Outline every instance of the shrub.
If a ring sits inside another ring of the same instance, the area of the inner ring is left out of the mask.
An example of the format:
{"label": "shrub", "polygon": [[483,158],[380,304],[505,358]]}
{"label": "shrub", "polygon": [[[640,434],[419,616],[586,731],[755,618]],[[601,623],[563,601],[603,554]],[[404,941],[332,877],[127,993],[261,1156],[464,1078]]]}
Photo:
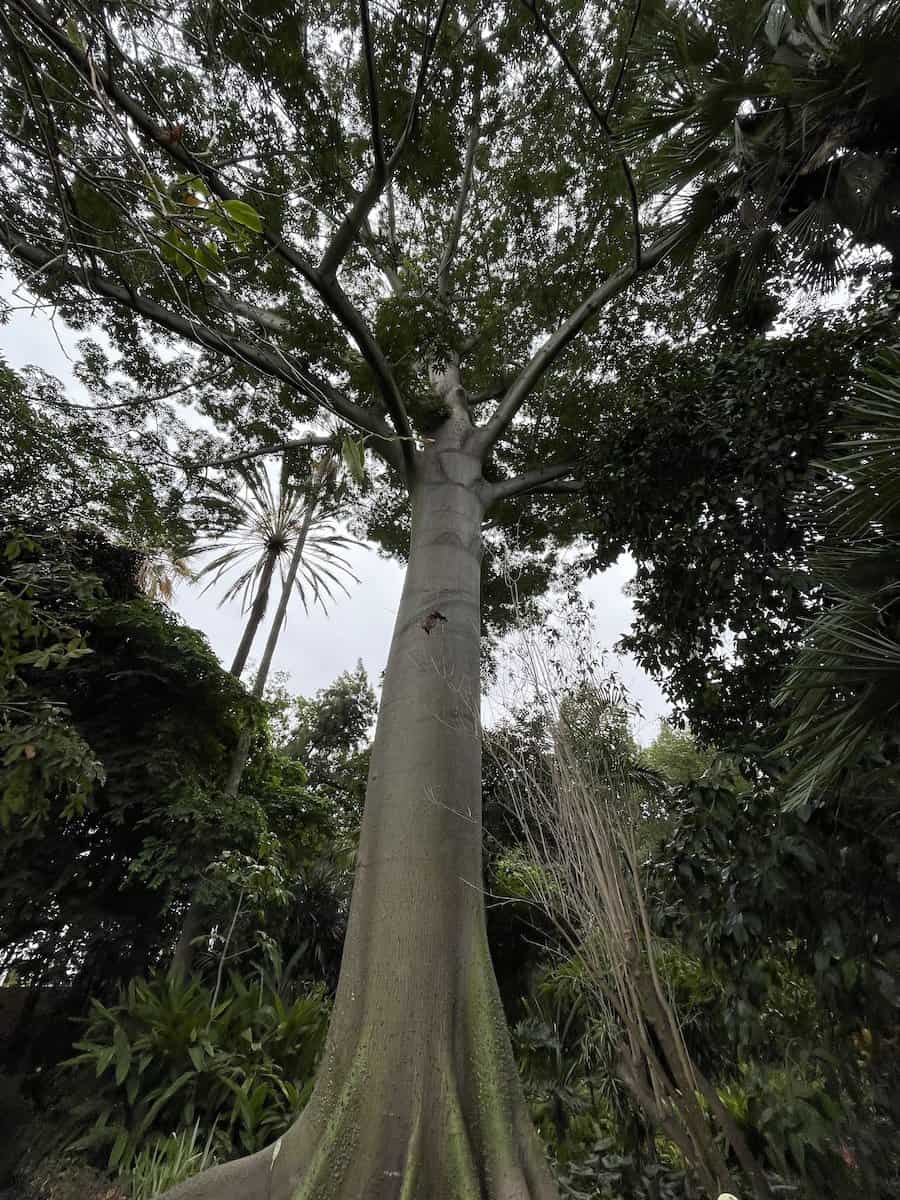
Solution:
{"label": "shrub", "polygon": [[176,1130],[192,1130],[222,1159],[256,1151],[280,1135],[307,1102],[327,1028],[329,1006],[321,985],[286,999],[261,973],[251,984],[231,972],[219,996],[196,980],[184,983],[162,976],[130,982],[116,1006],[107,1007],[95,1000],[83,1039],[75,1044],[79,1054],[67,1064],[95,1075],[76,1111],[78,1133],[73,1148],[96,1153],[108,1150],[107,1167],[127,1172],[137,1164],[148,1171],[150,1160],[138,1158]]}

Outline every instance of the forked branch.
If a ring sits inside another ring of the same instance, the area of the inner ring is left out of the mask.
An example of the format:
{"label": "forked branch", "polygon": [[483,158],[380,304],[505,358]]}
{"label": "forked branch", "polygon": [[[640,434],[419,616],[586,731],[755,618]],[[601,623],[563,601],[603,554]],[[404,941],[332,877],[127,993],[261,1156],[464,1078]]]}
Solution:
{"label": "forked branch", "polygon": [[[188,151],[181,139],[173,139],[165,128],[156,123],[137,101],[120,87],[106,70],[92,59],[88,51],[70,39],[36,0],[9,0],[13,7],[50,43],[71,63],[88,87],[95,92],[100,89],[119,111],[126,116],[146,139],[162,150],[186,172],[200,177],[213,194],[221,200],[233,200],[241,198],[227,186],[219,174],[211,165]],[[298,251],[273,232],[264,228],[261,234],[273,253],[299,272],[314,287],[317,283],[314,268]]]}
{"label": "forked branch", "polygon": [[[361,208],[362,196],[337,232],[323,262],[321,274],[297,249],[287,244],[281,236],[264,226],[260,234],[272,253],[298,272],[316,291],[347,334],[353,339],[372,370],[399,439],[392,444],[402,448],[397,455],[401,470],[408,476],[412,467],[411,430],[405,408],[390,366],[365,321],[324,266],[330,255],[338,251],[337,264],[355,240],[362,219],[367,215],[382,189],[381,183]],[[219,200],[239,199],[210,164],[188,151],[181,139],[174,140],[88,53],[57,26],[38,0],[10,0],[11,4],[37,32],[69,61],[93,93],[101,92],[121,114],[127,117],[146,139],[164,152],[185,171],[200,177]],[[447,5],[445,0],[434,28],[426,41],[416,92],[406,127],[387,167],[388,178],[409,136],[419,109],[426,74]],[[274,332],[274,323],[270,320],[267,327]]]}
{"label": "forked branch", "polygon": [[[416,86],[405,125],[389,158],[385,160],[383,151],[380,158],[376,148],[374,169],[365,187],[334,235],[319,264],[318,275],[325,281],[333,280],[343,260],[356,241],[363,226],[391,178],[411,136],[418,116],[433,52],[442,27],[449,0],[442,1],[435,23],[427,36],[420,63]],[[364,28],[364,49],[366,41],[366,33]]]}
{"label": "forked branch", "polygon": [[509,425],[536,384],[588,322],[611,300],[627,289],[639,275],[645,273],[662,261],[690,230],[689,225],[682,225],[659,238],[643,254],[640,272],[631,264],[610,275],[538,349],[513,382],[488,422],[477,431],[475,443],[481,453],[485,455]]}

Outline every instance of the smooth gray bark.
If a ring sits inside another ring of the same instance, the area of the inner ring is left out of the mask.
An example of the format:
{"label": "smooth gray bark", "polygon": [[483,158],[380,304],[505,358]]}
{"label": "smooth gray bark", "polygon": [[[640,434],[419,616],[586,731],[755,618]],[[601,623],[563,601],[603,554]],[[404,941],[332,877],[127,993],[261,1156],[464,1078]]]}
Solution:
{"label": "smooth gray bark", "polygon": [[290,1130],[268,1151],[190,1180],[170,1194],[183,1200],[242,1197],[288,1200],[551,1200],[557,1193],[523,1102],[487,944],[481,869],[480,604],[481,528],[486,492],[467,414],[454,412],[421,458],[412,496],[413,520],[409,563],[385,677],[371,763],[349,923],[332,1022],[313,1098]]}

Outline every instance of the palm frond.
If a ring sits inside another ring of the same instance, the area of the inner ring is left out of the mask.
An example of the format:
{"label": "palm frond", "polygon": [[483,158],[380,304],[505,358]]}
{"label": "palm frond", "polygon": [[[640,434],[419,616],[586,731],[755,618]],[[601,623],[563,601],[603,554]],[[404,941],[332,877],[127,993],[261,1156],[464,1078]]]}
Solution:
{"label": "palm frond", "polygon": [[884,369],[873,370],[845,410],[846,432],[826,466],[833,477],[833,490],[822,506],[826,540],[810,563],[813,576],[824,585],[831,606],[812,623],[805,644],[784,684],[777,701],[791,712],[780,750],[794,763],[787,780],[787,802],[794,807],[808,802],[816,792],[835,783],[862,751],[895,726],[900,703],[900,540],[896,534],[900,518],[900,358],[895,351],[884,358]]}
{"label": "palm frond", "polygon": [[285,456],[281,462],[275,487],[268,471],[256,462],[244,463],[237,470],[243,486],[238,494],[225,497],[224,514],[229,526],[220,535],[198,540],[189,552],[195,556],[211,555],[196,572],[196,580],[207,580],[203,592],[227,582],[219,605],[240,599],[242,611],[247,612],[255,602],[267,562],[273,557],[283,587],[297,540],[306,522],[308,506],[315,503],[315,512],[308,530],[294,588],[306,612],[315,603],[325,609],[339,591],[349,595],[346,580],[358,582],[346,554],[361,543],[338,530],[339,512],[333,505],[318,501],[314,484],[296,479]]}

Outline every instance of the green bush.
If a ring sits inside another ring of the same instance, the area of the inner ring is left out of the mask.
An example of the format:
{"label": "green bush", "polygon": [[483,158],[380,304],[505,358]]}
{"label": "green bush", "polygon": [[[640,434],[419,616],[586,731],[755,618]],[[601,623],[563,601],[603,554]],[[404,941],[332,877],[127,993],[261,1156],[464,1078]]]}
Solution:
{"label": "green bush", "polygon": [[161,1138],[140,1150],[135,1156],[129,1169],[123,1173],[122,1181],[131,1200],[152,1200],[184,1180],[215,1164],[216,1160],[213,1150],[214,1130],[202,1145],[199,1136],[199,1125],[195,1124],[193,1128]]}
{"label": "green bush", "polygon": [[329,1004],[320,985],[287,999],[261,973],[251,984],[231,972],[218,995],[196,980],[183,984],[162,976],[131,982],[115,1006],[107,1007],[95,1000],[83,1039],[75,1044],[79,1054],[66,1065],[82,1071],[86,1098],[76,1107],[78,1134],[72,1148],[93,1153],[108,1151],[107,1166],[125,1173],[141,1160],[137,1157],[174,1132],[194,1128],[198,1138],[209,1142],[211,1152],[223,1159],[259,1150],[282,1133],[308,1100],[327,1027]]}

